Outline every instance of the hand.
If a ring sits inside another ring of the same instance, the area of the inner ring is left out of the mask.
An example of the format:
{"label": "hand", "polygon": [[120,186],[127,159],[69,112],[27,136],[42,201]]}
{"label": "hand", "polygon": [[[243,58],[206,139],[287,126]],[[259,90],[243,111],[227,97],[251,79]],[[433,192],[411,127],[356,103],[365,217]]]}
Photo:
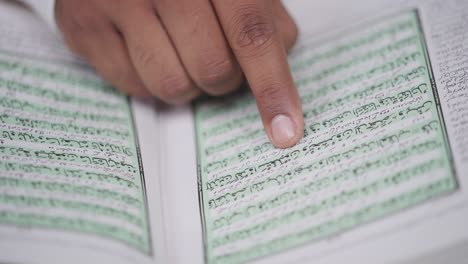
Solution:
{"label": "hand", "polygon": [[66,42],[72,50],[89,61],[102,76],[124,92],[139,96],[150,95],[155,96],[168,103],[177,104],[188,102],[204,92],[214,95],[227,94],[238,87],[245,76],[254,94],[265,129],[272,143],[277,147],[284,148],[292,146],[301,139],[303,131],[303,120],[299,96],[294,86],[288,64],[286,52],[294,44],[298,30],[280,0],[96,0],[56,0],[56,20]]}

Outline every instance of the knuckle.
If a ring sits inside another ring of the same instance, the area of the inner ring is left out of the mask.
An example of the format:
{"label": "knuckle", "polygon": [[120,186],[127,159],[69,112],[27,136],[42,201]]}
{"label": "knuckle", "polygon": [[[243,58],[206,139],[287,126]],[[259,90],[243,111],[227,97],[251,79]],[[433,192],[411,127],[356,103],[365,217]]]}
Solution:
{"label": "knuckle", "polygon": [[154,66],[154,65],[157,61],[157,56],[155,51],[147,48],[144,44],[140,43],[137,43],[134,49],[135,51],[135,56],[137,61],[141,62],[142,66],[145,67]]}
{"label": "knuckle", "polygon": [[267,85],[269,86],[264,85],[261,89],[260,88],[257,95],[258,99],[265,101],[274,101],[282,98],[283,94],[282,90],[279,84],[275,84],[271,85]]}
{"label": "knuckle", "polygon": [[[85,32],[99,32],[105,30],[105,24],[102,17],[92,8],[90,8],[86,5],[80,6],[82,5],[72,5],[68,7],[61,6],[57,7],[56,17],[59,27],[61,27],[63,31],[69,32],[73,34]],[[73,11],[69,9],[76,9]]]}
{"label": "knuckle", "polygon": [[217,59],[213,60],[207,60],[201,64],[198,68],[198,72],[197,77],[200,86],[205,87],[211,87],[220,85],[224,82],[233,78],[239,73],[239,69],[236,66],[232,59]]}
{"label": "knuckle", "polygon": [[271,113],[276,114],[281,113],[285,110],[281,103],[286,96],[284,92],[284,87],[277,83],[275,83],[269,85],[265,85],[260,89],[258,91],[255,96],[260,105],[260,107]]}
{"label": "knuckle", "polygon": [[161,99],[169,102],[178,101],[178,99],[183,98],[193,89],[191,82],[185,78],[175,75],[165,75],[160,81],[158,85],[159,88],[157,94]]}
{"label": "knuckle", "polygon": [[250,4],[246,4],[233,11],[235,14],[233,20],[232,25],[235,43],[240,48],[246,48],[259,49],[268,46],[271,42],[272,38],[276,31],[275,26],[270,17],[263,13],[257,6]]}

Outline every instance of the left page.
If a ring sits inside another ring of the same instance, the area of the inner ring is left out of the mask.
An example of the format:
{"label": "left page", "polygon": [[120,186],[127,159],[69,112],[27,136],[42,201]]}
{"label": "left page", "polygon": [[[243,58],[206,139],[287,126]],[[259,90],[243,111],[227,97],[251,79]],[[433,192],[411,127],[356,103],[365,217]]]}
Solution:
{"label": "left page", "polygon": [[156,256],[151,220],[157,217],[150,215],[145,174],[137,130],[137,123],[142,123],[142,116],[137,117],[136,112],[145,112],[150,119],[152,107],[132,104],[130,99],[99,79],[91,69],[68,52],[54,34],[47,32],[47,27],[37,22],[35,17],[22,7],[6,2],[1,3],[0,82],[0,262],[45,263],[79,261],[106,263],[154,263]]}

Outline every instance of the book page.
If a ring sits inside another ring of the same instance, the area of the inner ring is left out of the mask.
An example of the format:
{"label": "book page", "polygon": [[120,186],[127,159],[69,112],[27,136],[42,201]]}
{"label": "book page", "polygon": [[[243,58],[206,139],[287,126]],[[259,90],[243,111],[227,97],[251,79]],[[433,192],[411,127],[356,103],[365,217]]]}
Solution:
{"label": "book page", "polygon": [[[11,4],[2,2],[2,24],[1,32],[0,55],[0,261],[45,263],[56,262],[70,262],[76,256],[75,261],[121,263],[148,262],[155,259],[155,248],[150,217],[145,173],[138,134],[137,125],[142,129],[141,122],[151,123],[151,119],[142,120],[141,114],[136,121],[135,113],[144,111],[142,104],[131,104],[130,99],[99,78],[89,67],[69,53],[61,42],[46,32],[47,26],[38,24],[42,29],[35,27],[33,15]],[[152,156],[146,149],[146,156],[155,158],[154,151]],[[154,111],[154,107],[148,106],[146,110]]]}
{"label": "book page", "polygon": [[[308,260],[324,248],[333,249],[349,238],[368,236],[392,237],[384,231],[400,230],[411,221],[424,217],[430,221],[430,206],[446,210],[466,194],[460,182],[465,171],[458,161],[461,151],[454,152],[452,133],[454,126],[448,128],[443,90],[439,81],[435,82],[433,65],[428,50],[428,39],[433,42],[433,35],[427,36],[421,21],[422,13],[436,7],[429,3],[425,6],[418,5],[382,15],[318,41],[304,38],[291,56],[290,62],[296,84],[301,95],[306,126],[304,139],[295,147],[285,150],[274,149],[265,136],[256,108],[254,98],[247,92],[238,93],[235,98],[199,101],[194,107],[199,170],[201,215],[204,234],[205,258],[208,263],[240,263],[254,260],[269,263],[276,258],[289,261],[310,255]],[[412,253],[403,252],[394,258],[385,253],[375,258],[387,261],[408,258]],[[456,229],[447,230],[447,236],[455,241],[461,237],[468,238],[466,231],[450,237]],[[415,254],[436,244],[425,243],[414,247]],[[343,241],[331,244],[326,241],[344,235]],[[326,262],[327,253],[314,260]],[[456,44],[444,42],[448,51]],[[460,130],[459,137],[466,138],[466,132]],[[460,53],[454,55],[453,60],[459,61]],[[453,113],[449,113],[450,118],[455,118]]]}
{"label": "book page", "polygon": [[150,252],[150,240],[148,236],[148,227],[143,178],[131,110],[126,97],[116,93],[114,89],[94,80],[81,76],[79,71],[66,73],[55,67],[0,52],[1,80],[0,100],[2,137],[0,146],[2,177],[0,176],[2,209],[0,223],[5,224],[59,228],[81,232],[85,232],[121,241],[144,252]]}

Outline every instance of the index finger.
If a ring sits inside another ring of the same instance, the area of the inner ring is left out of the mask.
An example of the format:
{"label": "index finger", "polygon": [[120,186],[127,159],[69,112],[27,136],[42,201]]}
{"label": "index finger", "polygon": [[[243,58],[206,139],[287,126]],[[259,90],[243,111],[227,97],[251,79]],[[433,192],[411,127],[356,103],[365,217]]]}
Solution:
{"label": "index finger", "polygon": [[212,0],[213,4],[228,41],[242,69],[255,97],[265,129],[273,145],[280,148],[286,148],[294,145],[302,138],[304,124],[299,96],[293,82],[287,59],[286,51],[282,38],[276,28],[273,15],[272,0]]}

